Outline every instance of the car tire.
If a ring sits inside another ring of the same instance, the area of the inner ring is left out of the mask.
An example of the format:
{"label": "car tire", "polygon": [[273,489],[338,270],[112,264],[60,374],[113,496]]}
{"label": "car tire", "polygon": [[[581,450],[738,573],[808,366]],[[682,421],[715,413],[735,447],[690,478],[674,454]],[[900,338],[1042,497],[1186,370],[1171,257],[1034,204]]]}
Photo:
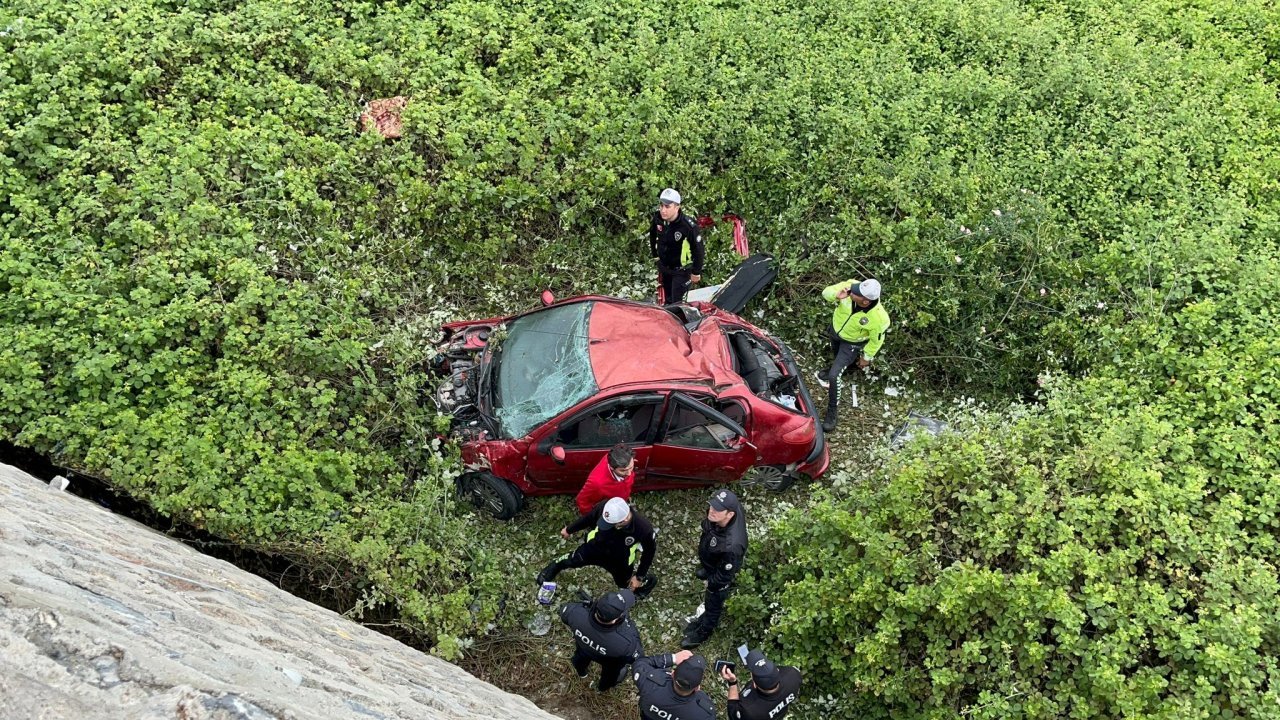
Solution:
{"label": "car tire", "polygon": [[770,465],[758,465],[749,469],[740,481],[742,485],[763,487],[771,491],[778,492],[784,491],[793,485],[797,478],[795,474],[787,471],[784,466]]}
{"label": "car tire", "polygon": [[524,504],[523,494],[511,483],[487,471],[467,472],[458,478],[458,490],[460,498],[469,500],[473,506],[499,520],[509,520],[517,514]]}

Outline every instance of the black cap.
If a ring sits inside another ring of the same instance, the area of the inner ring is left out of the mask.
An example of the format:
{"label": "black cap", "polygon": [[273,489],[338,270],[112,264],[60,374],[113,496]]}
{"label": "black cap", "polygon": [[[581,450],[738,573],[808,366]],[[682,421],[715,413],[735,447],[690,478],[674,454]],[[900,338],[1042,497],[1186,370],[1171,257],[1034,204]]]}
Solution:
{"label": "black cap", "polygon": [[751,674],[756,686],[766,690],[776,687],[779,681],[779,673],[775,664],[771,661],[759,650],[751,650],[746,657],[747,669]]}
{"label": "black cap", "polygon": [[739,500],[735,493],[726,489],[716,490],[711,497],[709,501],[711,508],[717,511],[731,510],[736,512],[740,507]]}
{"label": "black cap", "polygon": [[608,592],[599,597],[594,604],[595,613],[606,622],[611,622],[619,618],[636,603],[636,597],[632,591],[626,588]]}
{"label": "black cap", "polygon": [[685,689],[693,689],[701,684],[706,666],[706,661],[702,656],[695,654],[675,667],[673,678]]}

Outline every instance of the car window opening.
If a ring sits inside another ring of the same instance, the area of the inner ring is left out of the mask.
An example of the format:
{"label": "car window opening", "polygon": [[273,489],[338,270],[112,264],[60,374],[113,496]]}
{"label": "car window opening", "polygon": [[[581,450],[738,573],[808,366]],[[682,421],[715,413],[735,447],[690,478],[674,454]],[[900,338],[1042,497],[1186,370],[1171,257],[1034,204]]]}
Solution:
{"label": "car window opening", "polygon": [[649,431],[661,402],[660,396],[610,404],[606,407],[595,410],[561,428],[556,435],[556,441],[567,448],[609,448],[618,443],[643,443],[648,439]]}
{"label": "car window opening", "polygon": [[720,450],[732,449],[731,443],[738,434],[715,419],[683,403],[673,404],[671,419],[664,440],[665,444],[687,447]]}
{"label": "car window opening", "polygon": [[778,352],[748,332],[742,331],[726,331],[732,351],[734,369],[755,395],[792,411],[800,412],[799,402],[797,398],[797,379],[786,375],[783,369],[786,365]]}

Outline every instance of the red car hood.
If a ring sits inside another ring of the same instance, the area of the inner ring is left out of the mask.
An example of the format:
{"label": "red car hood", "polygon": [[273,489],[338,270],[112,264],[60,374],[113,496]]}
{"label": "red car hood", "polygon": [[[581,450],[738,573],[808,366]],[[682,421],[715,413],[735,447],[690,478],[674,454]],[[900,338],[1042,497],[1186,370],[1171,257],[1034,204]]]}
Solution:
{"label": "red car hood", "polygon": [[727,344],[718,322],[708,317],[691,333],[669,312],[659,307],[624,303],[597,302],[592,311],[588,333],[590,337],[590,362],[599,388],[606,389],[626,384],[678,380],[700,381],[719,387],[741,382],[739,376],[733,372]]}

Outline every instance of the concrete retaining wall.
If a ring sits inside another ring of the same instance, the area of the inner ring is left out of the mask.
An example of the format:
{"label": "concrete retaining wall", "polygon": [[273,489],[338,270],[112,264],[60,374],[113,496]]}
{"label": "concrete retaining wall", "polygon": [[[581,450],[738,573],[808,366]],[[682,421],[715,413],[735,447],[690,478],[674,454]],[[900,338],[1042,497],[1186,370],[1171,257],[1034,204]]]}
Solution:
{"label": "concrete retaining wall", "polygon": [[452,666],[284,592],[264,580],[79,498],[57,491],[9,466],[0,465],[0,718],[105,718],[260,719],[277,718],[554,719],[524,698],[508,694]]}

